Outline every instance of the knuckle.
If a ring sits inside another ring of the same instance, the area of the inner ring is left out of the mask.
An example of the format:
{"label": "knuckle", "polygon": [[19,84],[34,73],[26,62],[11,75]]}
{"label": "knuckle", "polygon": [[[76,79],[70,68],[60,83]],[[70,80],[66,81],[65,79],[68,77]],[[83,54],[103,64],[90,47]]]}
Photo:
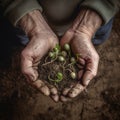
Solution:
{"label": "knuckle", "polygon": [[23,58],[30,57],[32,54],[33,53],[29,50],[23,50],[21,53],[21,58]]}
{"label": "knuckle", "polygon": [[94,72],[93,70],[92,75],[94,78],[97,74],[97,72],[95,71]]}
{"label": "knuckle", "polygon": [[58,36],[53,36],[49,38],[49,45],[51,45],[51,49],[55,47],[55,45],[59,43],[59,41],[57,37]]}
{"label": "knuckle", "polygon": [[98,61],[99,61],[100,58],[98,54],[97,53],[94,55],[94,59]]}
{"label": "knuckle", "polygon": [[21,71],[23,74],[23,75],[27,76],[29,74],[27,69],[22,68]]}
{"label": "knuckle", "polygon": [[74,34],[74,30],[73,29],[69,29],[66,33],[66,36],[70,36]]}

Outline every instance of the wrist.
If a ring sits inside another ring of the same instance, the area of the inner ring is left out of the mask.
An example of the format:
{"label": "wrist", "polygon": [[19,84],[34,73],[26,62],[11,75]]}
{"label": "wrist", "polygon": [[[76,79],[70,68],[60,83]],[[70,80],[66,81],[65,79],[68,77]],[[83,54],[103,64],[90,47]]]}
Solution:
{"label": "wrist", "polygon": [[48,34],[53,30],[51,30],[46,22],[43,17],[39,10],[33,10],[33,11],[27,14],[22,18],[21,19],[18,23],[18,26],[25,32],[28,37],[32,37],[37,36],[41,34]]}
{"label": "wrist", "polygon": [[102,18],[94,11],[90,9],[82,9],[79,14],[74,23],[72,29],[73,27],[73,29],[76,33],[77,34],[81,33],[84,34],[89,35],[87,36],[91,39],[94,34],[101,25],[102,23]]}

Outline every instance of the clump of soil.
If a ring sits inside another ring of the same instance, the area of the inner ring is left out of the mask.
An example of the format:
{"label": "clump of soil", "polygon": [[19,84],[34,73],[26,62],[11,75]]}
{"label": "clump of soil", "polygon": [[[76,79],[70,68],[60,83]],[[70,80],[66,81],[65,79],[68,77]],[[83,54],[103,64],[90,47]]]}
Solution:
{"label": "clump of soil", "polygon": [[[80,65],[77,62],[77,61],[74,63],[71,62],[71,58],[75,59],[75,57],[73,57],[71,52],[64,57],[65,61],[59,61],[59,56],[61,56],[61,51],[62,51],[61,49],[57,57],[52,60],[49,56],[49,54],[46,55],[41,61],[39,65],[39,71],[38,69],[39,74],[39,78],[42,80],[46,81],[51,84],[55,86],[56,86],[56,87],[60,93],[65,87],[69,87],[71,84],[72,82],[73,84],[77,83],[78,79],[77,81],[77,74],[79,70]],[[57,79],[57,74],[58,74],[61,73],[63,77],[62,80],[60,80],[57,82],[56,83]],[[73,73],[74,78],[71,77],[71,73]]]}

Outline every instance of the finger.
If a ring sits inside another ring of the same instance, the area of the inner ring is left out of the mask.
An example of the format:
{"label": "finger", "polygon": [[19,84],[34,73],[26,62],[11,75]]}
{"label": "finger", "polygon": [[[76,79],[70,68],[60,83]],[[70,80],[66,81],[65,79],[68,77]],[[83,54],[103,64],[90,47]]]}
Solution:
{"label": "finger", "polygon": [[50,95],[51,98],[56,102],[60,101],[59,100],[59,95],[57,94],[53,95]]}
{"label": "finger", "polygon": [[46,84],[50,90],[50,92],[53,96],[54,95],[58,94],[57,88],[52,85],[51,85],[48,83],[46,83]]}
{"label": "finger", "polygon": [[84,66],[85,64],[85,60],[81,58],[78,58],[78,61],[80,65]]}
{"label": "finger", "polygon": [[77,84],[72,88],[68,94],[69,97],[73,98],[80,94],[85,88],[82,84],[79,83]]}
{"label": "finger", "polygon": [[62,95],[66,96],[73,86],[72,84],[71,86],[64,88]]}
{"label": "finger", "polygon": [[57,37],[56,40],[55,38],[51,44],[52,46],[51,45],[51,50],[55,47],[56,47],[57,44],[59,44],[59,41]]}
{"label": "finger", "polygon": [[98,62],[99,61],[95,60],[93,61],[92,61],[88,63],[86,63],[87,65],[85,69],[85,70],[82,80],[83,85],[87,86],[92,79],[96,76],[98,68]]}
{"label": "finger", "polygon": [[72,85],[68,86],[70,87],[64,88],[62,95],[60,96],[60,100],[63,102],[69,101],[71,99],[67,96],[69,92],[73,86],[73,83]]}
{"label": "finger", "polygon": [[71,100],[69,97],[61,95],[60,98],[60,99],[62,102],[66,102]]}
{"label": "finger", "polygon": [[50,90],[50,97],[56,102],[60,101],[59,100],[59,97],[57,88],[56,88],[53,86],[52,85],[48,85],[48,86]]}
{"label": "finger", "polygon": [[79,64],[77,64],[77,66],[80,70],[84,69],[84,66]]}
{"label": "finger", "polygon": [[50,91],[46,84],[41,80],[36,80],[35,82],[31,82],[31,85],[38,89],[39,91],[40,89],[40,92],[47,96],[51,95],[50,94]]}
{"label": "finger", "polygon": [[31,57],[31,53],[26,51],[23,51],[21,55],[21,70],[22,72],[26,77],[29,81],[30,82],[31,81],[35,81],[37,79],[38,75],[38,73],[36,69],[33,69],[33,58]]}
{"label": "finger", "polygon": [[50,84],[46,82],[46,84],[48,87],[50,91],[50,97],[56,102],[60,101],[59,100],[59,97],[57,88],[55,86],[51,85]]}
{"label": "finger", "polygon": [[72,30],[68,30],[62,38],[60,42],[61,46],[64,46],[65,43],[69,43],[73,37],[74,36],[74,32]]}
{"label": "finger", "polygon": [[83,69],[79,71],[78,74],[78,79],[79,81],[82,77],[84,73],[84,70]]}

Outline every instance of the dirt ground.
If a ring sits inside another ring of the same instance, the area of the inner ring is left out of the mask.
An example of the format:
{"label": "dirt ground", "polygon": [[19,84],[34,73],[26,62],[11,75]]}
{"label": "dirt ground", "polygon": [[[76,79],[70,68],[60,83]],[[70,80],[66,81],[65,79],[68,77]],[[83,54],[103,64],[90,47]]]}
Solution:
{"label": "dirt ground", "polygon": [[96,48],[100,56],[99,72],[95,79],[92,81],[88,87],[86,92],[84,92],[78,97],[72,101],[64,103],[58,102],[60,103],[55,103],[49,98],[43,95],[30,86],[25,82],[25,78],[21,75],[19,65],[19,54],[17,55],[13,55],[12,60],[12,62],[9,67],[6,68],[2,67],[0,69],[0,120],[64,120],[116,120],[120,120],[120,16],[116,16],[116,18],[114,22],[113,29],[111,35],[107,41],[102,45],[101,46],[97,46]]}

